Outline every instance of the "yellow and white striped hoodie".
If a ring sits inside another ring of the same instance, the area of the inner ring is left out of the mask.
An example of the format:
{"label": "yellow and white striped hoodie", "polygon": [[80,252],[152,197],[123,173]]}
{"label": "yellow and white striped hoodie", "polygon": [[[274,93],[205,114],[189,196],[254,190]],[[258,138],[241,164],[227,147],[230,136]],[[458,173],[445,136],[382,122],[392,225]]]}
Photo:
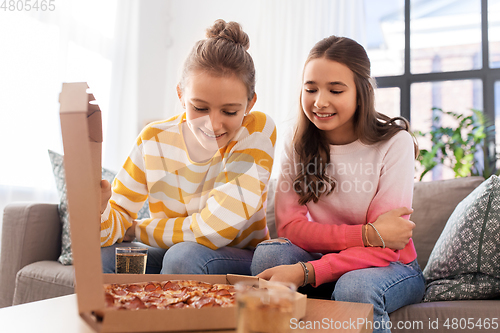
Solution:
{"label": "yellow and white striped hoodie", "polygon": [[174,244],[185,241],[197,242],[213,249],[228,246],[240,248],[253,248],[260,242],[269,238],[265,213],[267,198],[268,182],[272,168],[276,135],[276,128],[272,119],[261,112],[251,112],[244,120],[242,126],[233,139],[224,147],[219,150],[211,160],[201,163],[193,162],[189,157],[182,133],[182,124],[185,120],[185,113],[163,121],[155,122],[144,128],[125,163],[113,182],[111,199],[101,217],[101,246],[108,246],[121,241],[125,232],[132,224],[143,204],[149,197],[150,218],[138,221],[135,232],[138,239],[148,245],[164,248],[168,248]]}

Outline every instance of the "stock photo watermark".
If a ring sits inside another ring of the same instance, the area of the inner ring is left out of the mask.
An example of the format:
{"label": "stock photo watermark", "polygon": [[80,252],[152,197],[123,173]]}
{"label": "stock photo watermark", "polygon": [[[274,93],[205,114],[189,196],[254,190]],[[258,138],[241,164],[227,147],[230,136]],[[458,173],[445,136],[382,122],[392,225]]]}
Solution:
{"label": "stock photo watermark", "polygon": [[365,329],[371,330],[375,329],[379,330],[396,329],[414,330],[418,332],[422,330],[447,330],[454,331],[459,330],[463,331],[480,329],[488,331],[489,330],[496,331],[499,327],[498,318],[458,318],[434,319],[430,318],[427,320],[388,321],[371,321],[364,318],[351,319],[342,321],[329,318],[325,318],[315,321],[301,321],[293,317],[290,321],[290,327],[293,331],[297,329],[304,330],[314,329],[317,330],[346,330],[350,329],[354,330]]}
{"label": "stock photo watermark", "polygon": [[[379,174],[385,165],[382,163],[377,163],[365,162],[361,159],[357,161],[345,163],[322,163],[321,158],[316,158],[312,161],[307,163],[283,163],[281,173],[288,181],[281,182],[278,186],[281,192],[295,191],[298,193],[304,193],[313,192],[318,196],[324,193],[329,193],[332,188],[334,192],[341,192],[346,193],[350,192],[361,193],[372,193],[377,187],[377,183],[373,181],[373,176]],[[325,179],[320,179],[308,176],[327,175],[331,182]],[[337,181],[336,176],[343,180]]]}
{"label": "stock photo watermark", "polygon": [[55,0],[2,0],[0,7],[0,11],[8,12],[35,11],[56,11],[56,4]]}

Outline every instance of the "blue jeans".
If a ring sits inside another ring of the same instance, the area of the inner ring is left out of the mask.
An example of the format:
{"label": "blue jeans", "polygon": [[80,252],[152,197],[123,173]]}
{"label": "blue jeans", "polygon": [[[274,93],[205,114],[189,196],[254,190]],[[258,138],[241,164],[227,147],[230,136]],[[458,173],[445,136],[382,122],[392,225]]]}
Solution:
{"label": "blue jeans", "polygon": [[115,247],[143,247],[148,248],[148,256],[146,270],[146,274],[232,274],[251,275],[250,267],[253,255],[253,251],[248,249],[241,249],[229,247],[224,247],[217,250],[213,250],[197,243],[189,242],[184,242],[175,244],[167,250],[159,248],[152,247],[139,242],[121,242],[108,247],[101,248],[101,254],[103,269],[103,273],[115,273]]}
{"label": "blue jeans", "polygon": [[[425,290],[425,280],[421,270],[416,260],[408,264],[393,262],[385,267],[377,267],[355,270],[344,274],[337,281],[323,285],[324,290],[331,290],[331,300],[374,304],[374,321],[367,327],[372,327],[374,332],[389,332],[392,324],[388,314],[406,305],[417,303],[422,300]],[[281,238],[260,243],[256,248],[251,268],[252,274],[256,275],[268,268],[286,264],[294,264],[300,261],[309,261],[319,259],[322,255],[308,252],[293,244],[287,239]]]}

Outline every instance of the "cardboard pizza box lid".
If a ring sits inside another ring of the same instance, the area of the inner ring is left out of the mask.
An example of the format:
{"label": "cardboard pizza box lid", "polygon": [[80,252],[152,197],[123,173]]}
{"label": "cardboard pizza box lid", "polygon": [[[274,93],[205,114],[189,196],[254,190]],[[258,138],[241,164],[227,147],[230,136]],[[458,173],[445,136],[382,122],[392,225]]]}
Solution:
{"label": "cardboard pizza box lid", "polygon": [[101,119],[101,111],[98,105],[89,103],[95,100],[94,96],[88,92],[89,86],[84,82],[64,83],[60,97],[60,115],[64,152],[64,163],[66,182],[73,258],[75,270],[75,290],[77,294],[79,313],[88,312],[104,306],[104,295],[102,291],[103,280],[100,248],[100,202],[101,158],[102,128]]}

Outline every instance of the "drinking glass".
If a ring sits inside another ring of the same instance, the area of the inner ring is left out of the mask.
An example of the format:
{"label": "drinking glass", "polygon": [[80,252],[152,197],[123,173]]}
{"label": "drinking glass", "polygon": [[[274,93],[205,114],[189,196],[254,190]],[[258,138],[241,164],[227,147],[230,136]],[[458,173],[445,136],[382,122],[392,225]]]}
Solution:
{"label": "drinking glass", "polygon": [[116,274],[145,274],[146,269],[147,255],[147,248],[137,247],[117,247],[115,252],[116,264]]}

